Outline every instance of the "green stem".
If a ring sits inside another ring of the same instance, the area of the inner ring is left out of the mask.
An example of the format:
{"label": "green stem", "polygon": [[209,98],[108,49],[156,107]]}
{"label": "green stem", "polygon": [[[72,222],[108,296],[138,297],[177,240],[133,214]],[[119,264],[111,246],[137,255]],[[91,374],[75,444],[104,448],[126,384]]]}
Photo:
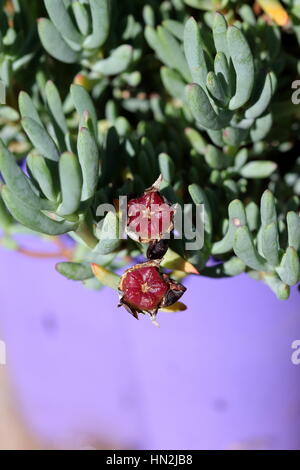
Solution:
{"label": "green stem", "polygon": [[94,236],[86,222],[84,221],[79,227],[77,231],[75,232],[77,236],[81,238],[85,243],[86,245],[92,249],[98,244],[98,239]]}

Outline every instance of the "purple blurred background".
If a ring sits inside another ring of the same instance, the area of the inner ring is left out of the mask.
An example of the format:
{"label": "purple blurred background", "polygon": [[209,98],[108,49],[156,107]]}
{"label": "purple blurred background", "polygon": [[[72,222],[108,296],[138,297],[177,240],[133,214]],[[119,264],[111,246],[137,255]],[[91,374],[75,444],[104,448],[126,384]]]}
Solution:
{"label": "purple blurred background", "polygon": [[106,288],[98,292],[85,289],[80,283],[66,280],[54,270],[55,260],[38,260],[0,249],[1,324],[7,347],[7,365],[24,416],[31,429],[43,439],[52,442],[70,442],[88,436],[93,440],[103,436],[125,447],[147,449],[300,449],[300,367],[291,363],[291,343],[300,337],[300,293],[294,290],[289,302],[278,301],[267,287],[243,275],[235,279],[214,280],[192,276],[186,282],[188,289],[184,299],[189,307],[186,312],[173,314],[159,313],[160,328],[156,328],[147,317],[137,321],[123,309],[118,309],[116,293]]}

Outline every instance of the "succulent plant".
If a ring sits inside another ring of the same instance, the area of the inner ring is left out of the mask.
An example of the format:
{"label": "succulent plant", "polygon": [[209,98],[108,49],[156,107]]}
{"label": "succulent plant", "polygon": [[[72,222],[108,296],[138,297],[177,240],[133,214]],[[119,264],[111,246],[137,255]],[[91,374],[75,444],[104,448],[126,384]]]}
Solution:
{"label": "succulent plant", "polygon": [[109,0],[91,0],[84,2],[79,1],[43,0],[49,18],[38,18],[38,30],[41,43],[49,55],[66,64],[76,64],[76,74],[74,78],[74,83],[82,85],[92,92],[93,96],[98,98],[110,88],[113,88],[115,98],[120,99],[128,87],[133,88],[139,85],[141,80],[141,72],[135,67],[141,57],[143,37],[141,24],[135,18],[136,4],[133,8],[130,2],[123,2],[117,6]]}
{"label": "succulent plant", "polygon": [[[277,80],[272,68],[276,70],[279,51],[279,46],[274,48],[274,43],[267,43],[268,48],[261,50],[257,47],[257,54],[252,53],[249,42],[257,42],[256,31],[247,30],[248,40],[242,29],[234,25],[228,26],[224,16],[216,12],[211,30],[197,24],[193,17],[189,18],[180,33],[181,42],[165,25],[159,26],[156,30],[148,26],[146,30],[146,38],[166,66],[161,69],[161,77],[168,91],[174,90],[176,95],[186,104],[198,127],[205,129],[214,144],[221,147],[225,145],[236,147],[265,139],[272,125],[272,117],[269,106],[276,87]],[[267,35],[276,38],[276,28],[267,26],[258,31],[261,37],[260,47]]]}
{"label": "succulent plant", "polygon": [[[120,301],[134,316],[146,312],[154,319],[158,310],[181,311],[186,307],[179,300],[185,289],[180,282],[189,274],[218,278],[235,276],[244,272],[268,285],[279,299],[288,299],[290,287],[300,282],[300,236],[299,111],[291,100],[292,86],[299,69],[296,53],[298,47],[297,8],[293,2],[260,1],[256,3],[235,1],[169,0],[161,2],[124,1],[117,9],[114,0],[86,0],[82,1],[44,0],[45,11],[37,7],[28,20],[32,27],[38,23],[38,34],[30,48],[33,59],[29,79],[16,99],[20,72],[14,65],[20,60],[26,65],[27,48],[10,57],[12,65],[11,83],[15,99],[0,108],[0,168],[1,174],[0,223],[3,233],[1,241],[6,247],[22,251],[13,235],[21,230],[52,238],[67,233],[74,245],[62,253],[66,259],[55,266],[62,275],[96,289],[104,285],[119,291]],[[198,214],[203,222],[201,247],[194,245],[186,233],[178,234],[176,220],[180,215],[189,219],[190,231],[198,233]],[[128,218],[122,232],[124,210],[120,205],[120,196],[126,197],[125,211]],[[22,3],[12,2],[14,14]]]}

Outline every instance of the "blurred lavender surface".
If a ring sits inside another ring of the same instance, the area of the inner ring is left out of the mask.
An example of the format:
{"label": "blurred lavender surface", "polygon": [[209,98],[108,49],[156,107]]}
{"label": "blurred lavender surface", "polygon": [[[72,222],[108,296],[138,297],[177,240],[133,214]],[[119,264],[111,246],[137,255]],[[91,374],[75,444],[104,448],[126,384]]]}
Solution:
{"label": "blurred lavender surface", "polygon": [[53,442],[72,441],[88,435],[91,441],[101,436],[130,448],[155,449],[226,449],[230,448],[289,449],[300,448],[300,368],[291,363],[291,343],[300,337],[300,294],[295,290],[288,302],[279,302],[268,288],[244,275],[235,279],[213,280],[200,277],[188,279],[185,301],[189,307],[186,312],[173,314],[159,313],[160,328],[156,328],[146,317],[137,321],[123,309],[117,309],[117,295],[107,288],[97,292],[84,289],[80,284],[66,280],[54,270],[55,260],[38,260],[0,249],[1,322],[7,346],[7,365],[24,415],[32,430],[45,440]]}

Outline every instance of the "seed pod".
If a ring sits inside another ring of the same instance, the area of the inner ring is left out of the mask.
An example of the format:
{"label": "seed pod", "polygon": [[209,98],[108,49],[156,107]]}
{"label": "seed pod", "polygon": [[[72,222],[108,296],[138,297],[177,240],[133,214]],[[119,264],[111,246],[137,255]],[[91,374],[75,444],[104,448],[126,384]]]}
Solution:
{"label": "seed pod", "polygon": [[127,233],[132,239],[141,243],[149,243],[160,240],[169,233],[170,233],[173,228],[173,221],[175,209],[159,191],[162,178],[160,176],[156,182],[149,188],[145,190],[143,194],[139,197],[130,199],[127,205],[127,213],[128,217],[127,226]]}
{"label": "seed pod", "polygon": [[163,278],[168,284],[169,285],[169,289],[162,302],[161,307],[168,307],[172,305],[178,301],[186,290],[186,287],[184,286],[180,283],[179,282],[169,278],[168,274],[163,274]]}
{"label": "seed pod", "polygon": [[125,271],[120,280],[119,286],[120,302],[119,306],[123,305],[134,317],[138,319],[138,313],[148,314],[153,318],[155,318],[159,308],[169,306],[176,302],[182,296],[186,289],[183,285],[169,278],[168,274],[162,274],[159,269],[159,261],[151,261],[139,264]]}
{"label": "seed pod", "polygon": [[149,244],[146,255],[149,260],[158,260],[163,258],[163,257],[166,253],[169,247],[169,240],[165,239],[162,239],[158,241],[154,241]]}

